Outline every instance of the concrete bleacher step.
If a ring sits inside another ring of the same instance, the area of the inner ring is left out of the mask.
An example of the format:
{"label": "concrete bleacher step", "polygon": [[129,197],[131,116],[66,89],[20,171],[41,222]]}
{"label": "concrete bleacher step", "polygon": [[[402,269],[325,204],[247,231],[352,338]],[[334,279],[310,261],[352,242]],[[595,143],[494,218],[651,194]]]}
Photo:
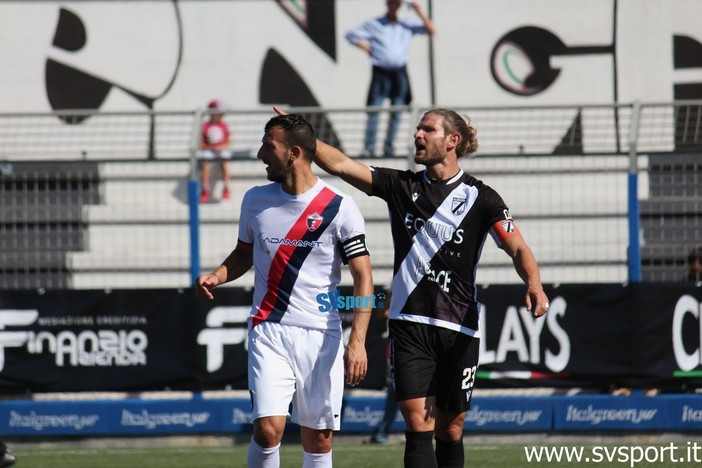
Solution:
{"label": "concrete bleacher step", "polygon": [[76,162],[45,161],[40,163],[11,161],[3,163],[0,175],[0,262],[0,288],[64,288],[68,282],[64,256],[67,250],[79,250],[83,248],[82,205],[89,203],[99,203],[99,177],[97,164],[82,161]]}
{"label": "concrete bleacher step", "polygon": [[[545,281],[572,281],[579,277],[600,280],[619,281],[626,278],[626,251],[615,246],[627,243],[626,210],[626,192],[628,160],[619,156],[557,158],[545,156],[525,158],[478,158],[460,161],[464,169],[495,188],[502,194],[541,264]],[[102,203],[83,207],[82,217],[86,225],[86,250],[68,253],[67,263],[73,271],[72,282],[77,287],[141,287],[145,284],[157,286],[172,281],[183,287],[189,285],[189,210],[187,204],[187,185],[191,167],[188,161],[174,162],[106,162],[100,165]],[[254,186],[268,184],[261,160],[231,160],[232,184],[232,200],[220,201],[221,183],[216,181],[213,188],[213,203],[199,204],[201,264],[204,272],[215,267],[230,253],[236,242],[240,202],[246,190]],[[366,220],[375,281],[386,285],[392,278],[393,247],[389,232],[387,207],[382,200],[365,195],[339,178],[332,177],[313,165],[316,175],[354,198]],[[508,257],[493,245],[485,248],[479,272],[479,280],[495,284],[520,282]],[[368,164],[405,169],[408,163],[404,158],[364,160]],[[597,275],[598,265],[614,265],[612,277],[607,279]],[[236,284],[253,286],[253,276],[248,274]],[[644,176],[641,193],[649,193]],[[597,190],[592,190],[594,179],[598,181]],[[584,200],[581,193],[587,193],[589,198]],[[348,277],[341,282],[351,284]],[[572,263],[579,265],[573,272]]]}
{"label": "concrete bleacher step", "polygon": [[641,253],[643,261],[651,263],[684,263],[691,250],[699,245],[699,241],[695,239],[684,241],[676,241],[647,243],[642,246]]}
{"label": "concrete bleacher step", "polygon": [[[187,269],[177,270],[167,270],[121,271],[114,270],[110,271],[92,270],[71,272],[69,287],[80,289],[101,289],[179,287],[186,288],[191,286],[190,274]],[[555,265],[540,265],[542,281],[543,285],[557,285],[567,283],[626,283],[627,267],[625,263],[619,264],[610,264],[604,271],[601,265],[579,265],[576,270],[571,264]],[[500,284],[521,284],[521,280],[511,264],[502,266],[480,265],[477,274],[477,283],[481,285]],[[373,266],[373,282],[378,285],[390,285],[392,281],[393,269]],[[222,287],[253,287],[253,272],[249,271],[235,282],[229,283]],[[349,287],[353,284],[349,273],[343,273],[340,285]],[[209,271],[217,265],[203,266],[203,271]]]}
{"label": "concrete bleacher step", "polygon": [[642,217],[641,222],[641,226],[643,230],[643,238],[646,243],[667,242],[678,242],[693,241],[702,242],[702,216],[685,215],[683,216],[652,216]]}
{"label": "concrete bleacher step", "polygon": [[[72,272],[69,282],[70,288],[83,289],[110,289],[153,288],[171,288],[175,287],[184,288],[192,286],[189,269],[177,270],[159,270],[131,271],[103,271],[97,270]],[[373,268],[374,283],[380,285],[390,285],[392,278],[392,269],[384,268]],[[235,281],[221,287],[237,287],[252,288],[254,284],[254,272],[250,270]],[[351,286],[353,282],[349,272],[342,273],[340,285],[345,286]],[[203,265],[202,271],[209,271],[218,265]]]}
{"label": "concrete bleacher step", "polygon": [[641,216],[657,216],[680,215],[693,215],[702,216],[702,196],[697,198],[681,197],[659,197],[647,200],[641,202],[640,209]]}
{"label": "concrete bleacher step", "polygon": [[[83,207],[82,218],[87,225],[106,223],[131,223],[188,222],[189,218],[189,207],[184,201],[158,202],[154,196],[150,198],[151,202],[141,204],[138,210],[134,210],[134,199],[140,197],[132,195],[123,197],[119,194],[120,202],[107,205],[87,205]],[[212,202],[199,204],[198,211],[201,223],[218,222],[238,222],[240,211],[241,199],[243,195],[242,189],[232,188],[232,198],[228,200],[220,200],[220,186],[216,186]],[[383,201],[374,197],[369,197],[357,191],[353,196],[366,220],[382,220],[387,221],[388,217],[387,207]],[[127,203],[130,198],[133,202]]]}
{"label": "concrete bleacher step", "polygon": [[641,271],[643,280],[645,281],[668,282],[681,282],[688,283],[685,263],[667,265],[655,263],[651,264],[647,263],[642,263]]}

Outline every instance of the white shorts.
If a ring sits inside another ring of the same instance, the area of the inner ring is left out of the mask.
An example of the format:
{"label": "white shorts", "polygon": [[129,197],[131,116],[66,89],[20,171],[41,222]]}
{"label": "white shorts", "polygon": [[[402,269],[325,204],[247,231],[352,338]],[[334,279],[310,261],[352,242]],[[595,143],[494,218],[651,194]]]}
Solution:
{"label": "white shorts", "polygon": [[232,152],[229,150],[214,151],[212,150],[200,150],[198,154],[199,158],[205,160],[212,160],[223,159],[227,160],[232,158]]}
{"label": "white shorts", "polygon": [[339,430],[344,386],[343,344],[341,334],[326,330],[310,329],[270,322],[264,322],[253,327],[248,336],[248,383],[253,405],[252,419],[270,416],[287,416],[289,407],[292,401],[291,421],[301,426],[319,430],[328,429]]}

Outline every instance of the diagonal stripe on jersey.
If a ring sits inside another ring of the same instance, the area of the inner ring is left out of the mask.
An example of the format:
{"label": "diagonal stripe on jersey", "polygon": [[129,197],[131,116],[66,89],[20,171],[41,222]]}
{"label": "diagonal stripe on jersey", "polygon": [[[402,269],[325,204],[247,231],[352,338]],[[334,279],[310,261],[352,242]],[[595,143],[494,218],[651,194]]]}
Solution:
{"label": "diagonal stripe on jersey", "polygon": [[[280,245],[272,261],[268,276],[268,289],[255,316],[252,320],[252,327],[266,320],[279,322],[287,309],[292,289],[301,267],[313,247],[308,247],[289,245]],[[342,197],[325,187],[308,205],[286,235],[286,239],[308,241],[314,241],[320,238],[339,211]],[[314,213],[320,213],[323,219],[322,223],[312,231],[308,228],[307,218]]]}
{"label": "diagonal stripe on jersey", "polygon": [[[429,237],[421,231],[417,231],[414,236],[412,245],[399,267],[393,280],[393,298],[391,302],[390,317],[395,318],[399,316],[401,311],[410,295],[422,279],[422,275],[416,274],[414,270],[418,264],[428,264],[436,254],[446,241],[440,236]],[[458,227],[470,210],[478,197],[478,188],[461,183],[450,193],[446,197],[430,219],[425,224],[440,224]],[[453,201],[457,199],[466,200],[456,209],[458,204]]]}

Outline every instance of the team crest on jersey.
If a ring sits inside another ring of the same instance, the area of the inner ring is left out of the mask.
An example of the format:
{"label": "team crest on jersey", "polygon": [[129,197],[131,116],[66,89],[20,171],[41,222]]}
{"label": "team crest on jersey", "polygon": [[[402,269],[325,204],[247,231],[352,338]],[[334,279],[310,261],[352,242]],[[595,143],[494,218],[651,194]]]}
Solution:
{"label": "team crest on jersey", "polygon": [[461,215],[464,213],[466,206],[466,198],[454,198],[453,197],[451,210],[453,214],[457,215]]}
{"label": "team crest on jersey", "polygon": [[503,213],[505,217],[505,220],[501,221],[501,225],[506,234],[510,234],[514,232],[515,232],[516,228],[514,224],[513,219],[511,215],[507,209],[503,209]]}
{"label": "team crest on jersey", "polygon": [[323,221],[323,217],[317,213],[316,212],[307,216],[307,227],[310,232],[313,232],[321,225]]}
{"label": "team crest on jersey", "polygon": [[515,230],[515,226],[512,219],[508,219],[508,220],[501,221],[501,225],[505,232],[509,234],[514,232]]}

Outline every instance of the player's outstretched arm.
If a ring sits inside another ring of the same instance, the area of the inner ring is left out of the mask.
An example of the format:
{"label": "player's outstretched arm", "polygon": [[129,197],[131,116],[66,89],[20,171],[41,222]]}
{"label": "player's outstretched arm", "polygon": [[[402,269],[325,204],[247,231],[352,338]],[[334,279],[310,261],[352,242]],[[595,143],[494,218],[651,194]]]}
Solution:
{"label": "player's outstretched arm", "polygon": [[[352,328],[348,344],[345,351],[344,358],[346,377],[346,383],[353,386],[358,385],[367,374],[367,356],[365,346],[367,331],[372,311],[372,306],[369,300],[368,307],[355,308]],[[363,255],[349,260],[349,267],[354,283],[354,297],[370,298],[374,293],[370,259],[369,255]]]}
{"label": "player's outstretched arm", "polygon": [[541,282],[539,269],[535,258],[531,250],[526,243],[521,234],[517,234],[505,240],[501,247],[512,259],[515,269],[527,286],[527,290],[525,298],[525,305],[535,318],[545,315],[548,311],[549,307],[548,298],[543,290]]}
{"label": "player's outstretched arm", "polygon": [[199,297],[210,300],[214,298],[212,291],[218,286],[227,282],[232,281],[240,277],[251,268],[253,261],[253,250],[251,245],[239,242],[236,247],[222,263],[220,266],[210,273],[201,275],[197,279],[195,285],[195,292]]}
{"label": "player's outstretched arm", "polygon": [[372,177],[370,168],[364,164],[350,158],[336,148],[317,139],[317,150],[315,154],[314,161],[324,170],[329,173],[340,177],[348,183],[369,195],[372,189]]}
{"label": "player's outstretched arm", "polygon": [[[317,149],[314,160],[321,168],[330,174],[340,177],[348,183],[370,195],[372,188],[372,177],[370,168],[366,165],[352,159],[336,148],[318,139],[317,142]],[[274,105],[273,109],[279,115],[286,115],[286,112]]]}

